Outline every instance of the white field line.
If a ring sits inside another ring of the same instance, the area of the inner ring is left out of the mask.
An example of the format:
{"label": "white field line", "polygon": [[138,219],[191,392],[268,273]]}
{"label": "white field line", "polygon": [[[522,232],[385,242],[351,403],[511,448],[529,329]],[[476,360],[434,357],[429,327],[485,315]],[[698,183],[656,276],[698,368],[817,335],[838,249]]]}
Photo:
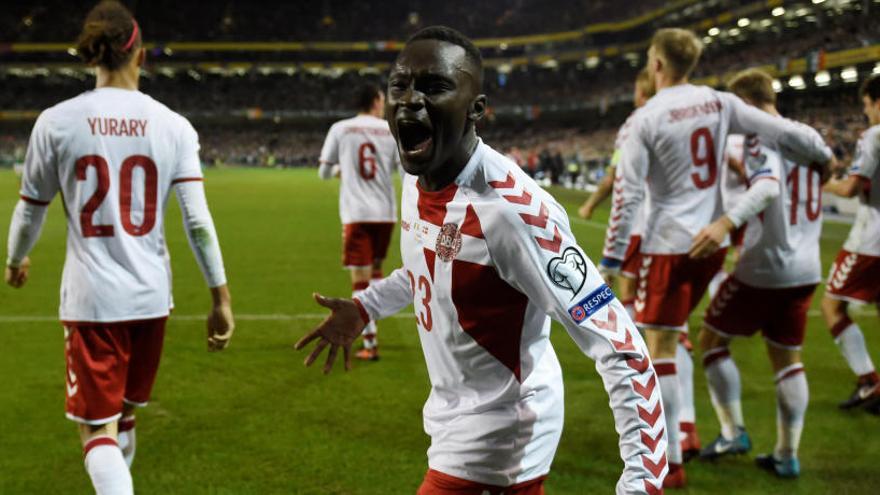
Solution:
{"label": "white field line", "polygon": [[[269,314],[235,314],[236,321],[289,321],[320,320],[327,316],[327,313],[305,313],[293,314],[271,313]],[[0,315],[0,323],[28,323],[51,322],[59,322],[59,318],[55,316],[39,315],[30,316],[26,315]],[[852,315],[859,316],[868,316],[878,314],[874,310],[867,306],[858,307],[853,305],[850,309]],[[176,315],[172,314],[169,319],[179,321],[204,321],[207,315]],[[407,313],[399,313],[388,318],[399,319],[411,319],[414,315]],[[808,316],[814,318],[821,317],[820,310],[813,309],[808,312]]]}

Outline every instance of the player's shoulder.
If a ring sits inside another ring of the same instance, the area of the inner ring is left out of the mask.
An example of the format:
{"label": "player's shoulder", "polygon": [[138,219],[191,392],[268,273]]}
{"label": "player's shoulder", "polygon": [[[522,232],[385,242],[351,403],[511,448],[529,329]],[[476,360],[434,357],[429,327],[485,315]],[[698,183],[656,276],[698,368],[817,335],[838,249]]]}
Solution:
{"label": "player's shoulder", "polygon": [[875,148],[880,148],[880,124],[869,127],[863,132],[862,137],[866,144],[871,145]]}
{"label": "player's shoulder", "polygon": [[522,227],[527,218],[544,224],[548,218],[565,217],[564,210],[548,192],[543,189],[514,162],[507,157],[487,145],[480,143],[471,160],[459,177],[458,184],[470,198],[471,202],[476,207],[478,215],[490,215],[493,220],[489,229],[500,230]]}
{"label": "player's shoulder", "polygon": [[90,101],[94,94],[94,90],[90,90],[59,102],[43,110],[38,117],[38,121],[48,122],[55,121],[68,117],[81,116],[84,108],[89,105]]}

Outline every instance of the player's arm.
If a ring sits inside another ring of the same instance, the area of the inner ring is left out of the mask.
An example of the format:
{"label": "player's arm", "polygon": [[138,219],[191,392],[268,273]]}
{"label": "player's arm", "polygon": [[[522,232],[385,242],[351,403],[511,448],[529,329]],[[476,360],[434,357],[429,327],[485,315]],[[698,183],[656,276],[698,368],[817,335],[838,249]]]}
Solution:
{"label": "player's arm", "polygon": [[777,155],[765,153],[756,136],[747,136],[742,162],[749,186],[747,192],[738,200],[736,204],[717,220],[705,227],[695,236],[689,251],[690,257],[698,259],[706,257],[716,252],[729,233],[743,225],[751,218],[765,210],[780,194],[781,164]]}
{"label": "player's arm", "polygon": [[324,180],[328,180],[336,177],[340,177],[339,156],[339,141],[337,135],[337,129],[339,128],[335,125],[330,128],[323,144],[320,156],[318,172],[320,178]]}
{"label": "player's arm", "polygon": [[[492,260],[501,278],[528,297],[530,301],[563,325],[582,352],[593,360],[609,398],[619,442],[620,455],[624,462],[624,470],[617,486],[617,493],[634,494],[654,493],[660,488],[667,469],[665,453],[667,440],[658,381],[641,336],[622,305],[616,299],[600,274],[575,241],[562,208],[548,197],[544,202],[534,201],[520,210],[502,212],[492,224],[483,223]],[[537,210],[550,214],[543,228],[526,224],[520,214],[533,215]]]}
{"label": "player's arm", "polygon": [[231,298],[227,283],[220,245],[212,217],[209,210],[202,181],[191,180],[177,183],[174,187],[182,214],[184,227],[190,246],[205,280],[211,292],[212,308],[208,318],[208,346],[211,351],[224,350],[229,343],[235,327],[231,306]]}
{"label": "player's arm", "polygon": [[[608,167],[607,172],[600,181],[597,188],[579,209],[579,215],[583,218],[590,219],[595,208],[611,195],[613,187],[616,166],[612,165]],[[619,155],[620,151],[615,149],[615,156]]]}
{"label": "player's arm", "polygon": [[181,211],[185,232],[194,255],[211,293],[212,307],[207,319],[208,343],[208,351],[217,351],[225,349],[229,343],[235,327],[231,304],[231,300],[218,238],[212,217],[209,210],[205,193],[199,156],[199,142],[197,133],[189,123],[181,117],[181,130],[178,145],[178,162],[172,178],[172,183]]}
{"label": "player's arm", "polygon": [[835,195],[848,198],[855,197],[870,187],[870,179],[875,173],[880,161],[880,134],[869,129],[859,142],[855,160],[850,168],[849,175],[841,179],[832,179],[824,185],[823,190]]}
{"label": "player's arm", "polygon": [[317,303],[331,311],[330,315],[319,325],[295,344],[295,350],[301,350],[313,340],[319,340],[313,351],[306,357],[304,364],[310,367],[325,348],[330,347],[323,370],[325,374],[330,372],[340,348],[344,351],[344,363],[346,372],[351,367],[350,354],[352,343],[361,333],[366,324],[373,320],[378,320],[395,314],[412,302],[412,288],[404,268],[398,268],[387,277],[371,285],[354,299],[336,298],[327,298],[318,294],[313,295]]}
{"label": "player's arm", "polygon": [[627,249],[633,224],[645,198],[645,186],[649,163],[649,149],[642,135],[643,127],[637,120],[632,123],[633,128],[622,142],[619,166],[616,167],[612,199],[612,206],[600,268],[605,276],[618,274]]}
{"label": "player's arm", "polygon": [[823,191],[845,198],[851,198],[857,196],[860,192],[865,190],[866,185],[869,183],[867,179],[858,175],[849,175],[843,179],[831,178],[823,187]]}
{"label": "player's arm", "polygon": [[321,161],[318,169],[318,173],[319,177],[323,180],[328,180],[334,178],[339,178],[341,174],[340,168],[338,164],[332,164],[328,162]]}
{"label": "player's arm", "polygon": [[835,166],[836,162],[832,151],[816,130],[807,125],[770,114],[746,103],[734,94],[725,92],[718,92],[719,96],[729,112],[730,120],[730,129],[731,133],[756,134],[766,143],[779,150],[787,157],[797,163],[822,165],[827,171]]}
{"label": "player's arm", "polygon": [[44,113],[37,120],[33,128],[26,153],[20,193],[20,199],[13,212],[8,237],[5,276],[6,283],[18,289],[27,281],[30,264],[28,255],[40,237],[48,206],[60,188],[57,175],[54,151],[51,142],[49,117]]}

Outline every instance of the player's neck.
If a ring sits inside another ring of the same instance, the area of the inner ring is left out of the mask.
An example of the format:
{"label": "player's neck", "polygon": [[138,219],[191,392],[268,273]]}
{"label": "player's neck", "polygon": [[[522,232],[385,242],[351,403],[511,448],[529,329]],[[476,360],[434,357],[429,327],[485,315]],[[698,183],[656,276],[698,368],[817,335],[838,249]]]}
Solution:
{"label": "player's neck", "polygon": [[766,104],[761,107],[761,109],[770,114],[778,117],[781,116],[778,111],[774,104]]}
{"label": "player's neck", "polygon": [[105,88],[109,87],[135,91],[139,89],[139,67],[135,70],[131,70],[127,68],[113,71],[98,67],[96,71],[96,88]]}
{"label": "player's neck", "polygon": [[472,130],[463,137],[459,148],[448,161],[442,164],[435,170],[424,173],[418,179],[419,184],[423,190],[432,192],[442,190],[454,181],[459,175],[469,161],[476,149],[478,142],[475,132]]}
{"label": "player's neck", "polygon": [[680,79],[674,80],[662,73],[658,73],[658,77],[656,78],[655,83],[657,91],[668,88],[684,85],[689,83],[689,79],[686,77]]}

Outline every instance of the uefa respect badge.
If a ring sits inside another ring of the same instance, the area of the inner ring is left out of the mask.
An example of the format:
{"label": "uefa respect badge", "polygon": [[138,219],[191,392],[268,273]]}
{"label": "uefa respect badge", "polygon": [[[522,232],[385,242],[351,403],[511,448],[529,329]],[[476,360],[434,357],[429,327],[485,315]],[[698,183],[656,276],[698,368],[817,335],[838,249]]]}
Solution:
{"label": "uefa respect badge", "polygon": [[569,309],[569,313],[575,322],[580,323],[590,316],[594,314],[613,300],[615,297],[613,292],[607,284],[603,284],[590,293]]}

